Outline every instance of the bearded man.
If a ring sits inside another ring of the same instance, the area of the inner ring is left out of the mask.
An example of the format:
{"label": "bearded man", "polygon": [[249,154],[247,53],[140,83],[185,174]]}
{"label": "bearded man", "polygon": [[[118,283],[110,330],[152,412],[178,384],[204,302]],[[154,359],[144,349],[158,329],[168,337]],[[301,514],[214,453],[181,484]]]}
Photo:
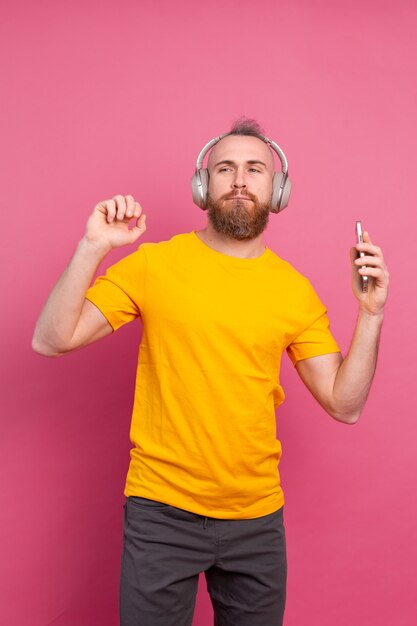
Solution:
{"label": "bearded man", "polygon": [[[365,403],[374,374],[389,277],[381,251],[365,233],[364,242],[351,249],[352,289],[360,307],[350,350],[344,359],[330,329],[327,311],[308,279],[264,244],[262,238],[270,216],[286,206],[290,190],[284,155],[279,150],[283,172],[276,173],[271,145],[254,120],[238,120],[229,132],[213,141],[206,171],[199,164],[192,180],[194,202],[208,213],[207,228],[175,235],[167,241],[141,243],[136,251],[118,261],[90,286],[97,267],[111,249],[137,241],[146,230],[146,216],[133,196],[117,195],[96,205],[72,260],[50,294],[36,326],[32,349],[50,358],[67,354],[102,338],[139,316],[142,327],[131,429],[132,451],[125,489],[123,544],[120,583],[120,625],[125,626],[192,626],[199,574],[204,572],[217,626],[282,626],[286,595],[287,569],[283,495],[278,468],[282,445],[276,437],[275,411],[285,398],[279,379],[281,356],[285,350],[305,385],[328,414],[343,424],[356,423]],[[361,276],[368,276],[368,292],[361,289]]]}

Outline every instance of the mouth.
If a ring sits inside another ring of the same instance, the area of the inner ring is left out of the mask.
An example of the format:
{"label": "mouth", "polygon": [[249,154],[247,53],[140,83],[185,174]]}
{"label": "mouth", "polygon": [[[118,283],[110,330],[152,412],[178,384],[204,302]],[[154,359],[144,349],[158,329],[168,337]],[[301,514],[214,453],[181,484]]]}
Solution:
{"label": "mouth", "polygon": [[240,199],[240,200],[253,201],[250,198],[242,196],[234,196],[230,198],[227,199],[231,200]]}

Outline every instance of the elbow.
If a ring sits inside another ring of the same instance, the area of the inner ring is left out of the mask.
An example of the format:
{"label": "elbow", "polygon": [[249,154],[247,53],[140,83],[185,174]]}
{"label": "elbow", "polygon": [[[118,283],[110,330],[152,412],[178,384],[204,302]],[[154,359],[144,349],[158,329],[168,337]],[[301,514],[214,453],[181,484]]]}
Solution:
{"label": "elbow", "polygon": [[364,405],[358,405],[357,399],[353,399],[349,402],[342,402],[337,400],[337,398],[332,397],[331,400],[328,400],[326,409],[328,414],[336,420],[343,423],[350,425],[356,424],[360,417]]}
{"label": "elbow", "polygon": [[53,349],[47,344],[39,340],[35,332],[35,334],[32,339],[32,350],[36,353],[42,356],[49,357],[55,357],[62,356],[64,353]]}
{"label": "elbow", "polygon": [[357,423],[359,419],[359,414],[357,415],[349,416],[349,417],[344,419],[343,422],[346,424],[353,425]]}
{"label": "elbow", "polygon": [[333,412],[328,411],[329,415],[337,421],[350,425],[356,424],[359,419],[361,411],[353,412],[341,412],[331,411]]}

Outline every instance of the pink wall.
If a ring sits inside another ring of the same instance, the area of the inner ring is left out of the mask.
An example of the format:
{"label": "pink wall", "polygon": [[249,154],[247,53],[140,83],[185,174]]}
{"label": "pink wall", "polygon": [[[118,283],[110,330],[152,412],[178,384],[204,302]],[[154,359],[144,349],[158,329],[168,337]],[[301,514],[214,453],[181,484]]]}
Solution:
{"label": "pink wall", "polygon": [[[271,218],[266,237],[267,245],[308,276],[328,308],[335,336],[346,354],[354,327],[357,305],[351,292],[349,253],[356,219],[361,219],[375,242],[382,247],[392,277],[377,372],[366,408],[354,428],[333,421],[314,401],[285,356],[282,376],[287,399],[278,412],[278,434],[283,443],[282,476],[285,493],[289,569],[286,626],[404,626],[416,623],[415,448],[417,429],[415,390],[416,303],[416,47],[417,4],[412,0],[220,1],[95,1],[63,3],[48,1],[1,3],[2,114],[0,118],[2,194],[2,348],[1,495],[0,623],[9,626],[113,626],[118,623],[118,591],[124,482],[129,458],[129,429],[140,324],[135,322],[94,345],[58,360],[42,358],[30,350],[34,325],[48,293],[72,255],[95,203],[118,193],[135,195],[147,212],[147,229],[142,241],[159,241],[206,224],[205,214],[192,204],[189,182],[200,148],[242,114],[255,117],[286,152],[294,189],[288,210]],[[194,626],[212,625],[212,608],[201,576]],[[102,267],[133,251],[134,247],[113,252]]]}

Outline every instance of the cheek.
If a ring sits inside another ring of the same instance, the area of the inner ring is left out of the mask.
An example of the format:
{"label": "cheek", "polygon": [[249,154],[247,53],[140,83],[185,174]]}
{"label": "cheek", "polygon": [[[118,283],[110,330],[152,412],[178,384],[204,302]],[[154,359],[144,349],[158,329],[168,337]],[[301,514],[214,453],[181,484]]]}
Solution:
{"label": "cheek", "polygon": [[222,195],[223,192],[224,194],[224,184],[222,187],[221,183],[222,182],[212,178],[209,179],[208,190],[209,192],[212,197],[215,198],[218,196]]}
{"label": "cheek", "polygon": [[268,201],[271,199],[272,193],[272,183],[266,186],[264,184],[259,190],[259,195],[263,200]]}

